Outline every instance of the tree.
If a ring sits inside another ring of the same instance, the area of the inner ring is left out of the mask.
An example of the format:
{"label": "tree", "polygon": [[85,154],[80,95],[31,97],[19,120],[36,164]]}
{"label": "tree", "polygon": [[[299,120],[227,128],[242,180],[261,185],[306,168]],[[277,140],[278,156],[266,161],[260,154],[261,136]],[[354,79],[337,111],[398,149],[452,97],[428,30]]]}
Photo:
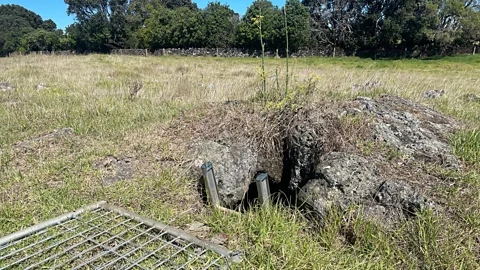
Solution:
{"label": "tree", "polygon": [[60,41],[61,45],[63,49],[68,49],[78,51],[84,51],[87,46],[86,41],[83,36],[81,26],[76,22],[66,27],[64,35]]}
{"label": "tree", "polygon": [[[353,48],[354,54],[358,50],[362,51],[375,52],[381,49],[383,45],[381,44],[395,44],[399,38],[389,35],[382,37],[382,30],[388,29],[388,27],[383,27],[385,24],[385,14],[387,9],[391,3],[389,1],[381,0],[360,0],[357,7],[360,11],[353,26],[353,37],[354,41]],[[395,33],[399,31],[399,28],[392,32]]]}
{"label": "tree", "polygon": [[480,1],[465,1],[466,3],[465,8],[465,12],[460,20],[461,30],[459,35],[460,37],[460,43],[457,39],[457,43],[468,45],[473,47],[473,54],[476,54],[477,49],[480,45]]}
{"label": "tree", "polygon": [[178,47],[182,48],[195,47],[200,47],[204,46],[205,36],[205,26],[203,22],[203,17],[201,11],[187,7],[182,7],[171,10],[163,6],[156,7],[149,6],[150,17],[145,20],[144,26],[139,30],[137,35],[139,39],[141,46],[153,50],[161,48],[169,48]]}
{"label": "tree", "polygon": [[37,29],[23,36],[20,42],[22,49],[26,51],[52,51],[60,49],[60,39],[62,36],[61,30],[57,32],[48,31],[44,29]]}
{"label": "tree", "polygon": [[[336,48],[342,48],[346,53],[353,54],[361,52],[365,55],[395,55],[416,56],[435,53],[442,54],[453,52],[459,47],[471,48],[474,53],[480,44],[480,0],[295,0],[287,0],[285,6],[280,9],[268,0],[254,0],[241,20],[233,10],[217,1],[210,4],[202,11],[191,0],[63,0],[68,4],[67,13],[76,16],[76,22],[68,27],[64,34],[56,29],[56,24],[51,20],[43,20],[40,16],[18,5],[0,5],[0,56],[14,51],[72,49],[83,51],[106,52],[112,48],[148,48],[152,50],[171,47],[207,47],[214,48],[234,46],[252,50],[261,48],[258,21],[253,21],[261,15],[262,36],[266,50],[286,49],[287,32],[290,50],[295,51],[306,47],[328,49],[336,56]],[[285,24],[284,10],[288,16]]]}
{"label": "tree", "polygon": [[222,48],[229,47],[233,45],[235,41],[235,34],[239,19],[239,15],[230,9],[228,5],[223,5],[218,2],[211,3],[210,2],[204,11],[204,22],[206,26],[206,39],[205,43],[207,47],[216,48]]}
{"label": "tree", "polygon": [[[32,28],[35,29],[41,26],[43,22],[42,18],[37,14],[18,5],[0,5],[0,17],[2,29],[6,30],[9,28]],[[7,28],[2,28],[4,27],[9,27]]]}
{"label": "tree", "polygon": [[45,30],[48,31],[55,31],[57,29],[57,25],[56,24],[53,20],[49,19],[44,21],[43,21],[42,25],[40,27]]}
{"label": "tree", "polygon": [[283,30],[284,26],[282,13],[277,6],[274,6],[269,0],[257,0],[248,8],[246,13],[239,25],[237,36],[237,45],[249,49],[255,49],[260,47],[260,38],[258,28],[253,19],[260,15],[264,16],[262,20],[262,31],[264,43],[267,50],[273,50],[281,48],[284,48],[284,42],[282,42],[284,34]]}
{"label": "tree", "polygon": [[333,51],[333,56],[335,56],[337,47],[346,48],[350,47],[355,43],[354,36],[354,27],[358,16],[360,15],[361,9],[358,1],[346,0],[304,0],[303,4],[309,8],[313,32],[314,36],[322,47],[330,47]]}
{"label": "tree", "polygon": [[171,23],[171,33],[170,40],[172,47],[179,47],[183,48],[194,47],[205,47],[205,25],[201,11],[197,9],[192,9],[188,7],[181,7],[171,11],[174,19]]}
{"label": "tree", "polygon": [[306,48],[310,43],[311,31],[309,22],[310,18],[307,8],[298,0],[287,0],[286,5],[288,34],[289,46],[291,51],[296,51],[302,48]]}
{"label": "tree", "polygon": [[65,3],[68,4],[67,12],[69,15],[74,14],[78,22],[77,26],[81,32],[82,38],[85,46],[82,50],[105,51],[112,48],[122,47],[128,38],[129,34],[127,24],[127,9],[129,4],[129,0],[65,0]]}
{"label": "tree", "polygon": [[133,27],[137,30],[143,25],[146,19],[150,17],[150,14],[152,10],[158,9],[162,6],[168,9],[173,9],[183,7],[194,9],[199,9],[191,0],[130,0],[129,6],[127,11],[129,19],[128,18],[129,23],[133,23],[134,25]]}
{"label": "tree", "polygon": [[474,53],[480,39],[480,1],[476,0],[444,0],[442,6],[440,13],[440,19],[441,23],[439,31],[437,33],[437,42],[441,44],[452,44],[462,46],[474,46]]}
{"label": "tree", "polygon": [[160,3],[166,7],[166,8],[173,9],[182,7],[186,7],[192,9],[198,9],[197,5],[190,0],[160,0]]}
{"label": "tree", "polygon": [[398,1],[376,0],[363,0],[358,2],[358,15],[355,20],[353,29],[356,49],[363,51],[375,52],[382,51],[389,53],[403,51],[405,55],[415,53],[423,54],[447,47],[453,42],[453,37],[449,37],[448,31],[441,30],[441,18],[447,0],[406,0]]}
{"label": "tree", "polygon": [[48,33],[55,31],[56,27],[55,23],[50,20],[43,21],[43,19],[37,14],[18,5],[0,5],[0,56],[16,51],[21,49],[21,42],[24,36],[43,28],[47,35],[51,35]]}
{"label": "tree", "polygon": [[439,4],[437,0],[406,0],[390,17],[393,22],[400,26],[400,30],[401,42],[402,46],[405,50],[417,48],[423,49],[434,41],[434,35],[438,25],[439,21],[437,14],[439,9]]}

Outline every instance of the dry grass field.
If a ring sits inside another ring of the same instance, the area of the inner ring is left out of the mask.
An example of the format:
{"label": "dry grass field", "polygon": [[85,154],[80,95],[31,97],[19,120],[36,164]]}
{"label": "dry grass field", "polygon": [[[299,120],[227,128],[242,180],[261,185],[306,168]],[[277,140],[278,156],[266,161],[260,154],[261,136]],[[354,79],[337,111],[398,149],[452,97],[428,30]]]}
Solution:
{"label": "dry grass field", "polygon": [[[261,87],[259,59],[240,59],[114,56],[110,55],[90,55],[86,56],[36,56],[0,58],[0,82],[8,82],[15,90],[0,91],[0,237],[96,201],[105,200],[154,219],[187,229],[193,221],[207,225],[203,237],[218,240],[230,249],[245,251],[245,260],[233,268],[249,269],[480,269],[480,102],[468,102],[465,95],[480,93],[480,57],[468,56],[429,60],[372,60],[353,58],[311,58],[291,60],[292,85],[310,82],[314,90],[310,101],[328,104],[363,96],[373,97],[384,94],[406,97],[464,121],[466,131],[451,139],[455,151],[466,164],[461,172],[437,172],[454,183],[451,189],[442,191],[458,218],[451,220],[428,213],[395,229],[383,229],[369,222],[334,214],[328,217],[321,228],[305,217],[299,208],[275,205],[267,212],[255,208],[241,216],[210,212],[204,205],[196,187],[196,180],[181,175],[171,163],[181,159],[183,154],[161,135],[164,127],[179,117],[195,111],[200,117],[203,108],[233,100],[252,100]],[[267,86],[271,87],[284,81],[284,60],[267,58]],[[343,229],[349,226],[353,229],[357,239],[353,245],[342,240]],[[129,171],[113,177],[109,168],[128,162]],[[437,99],[425,99],[423,95],[426,90],[445,90],[445,95]],[[54,136],[50,132],[70,127],[74,131]]]}

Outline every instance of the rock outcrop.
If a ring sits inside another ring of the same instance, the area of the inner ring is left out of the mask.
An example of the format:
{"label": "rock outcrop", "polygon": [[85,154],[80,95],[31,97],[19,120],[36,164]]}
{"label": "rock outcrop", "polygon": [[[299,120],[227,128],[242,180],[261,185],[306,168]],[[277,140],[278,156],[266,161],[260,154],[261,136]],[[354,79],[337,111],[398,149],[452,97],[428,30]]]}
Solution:
{"label": "rock outcrop", "polygon": [[299,199],[313,208],[316,212],[322,216],[326,215],[331,207],[335,207],[346,211],[350,206],[361,206],[361,210],[365,216],[383,222],[389,223],[393,221],[411,216],[417,211],[429,208],[433,208],[433,204],[427,199],[413,190],[408,184],[399,180],[388,180],[384,178],[374,164],[365,158],[351,153],[337,152],[333,152],[324,157],[322,161],[317,165],[316,171],[317,177],[309,181],[301,190]]}
{"label": "rock outcrop", "polygon": [[[218,140],[197,140],[191,146],[190,156],[194,159],[194,169],[197,177],[201,176],[200,166],[209,160],[213,163],[220,196],[225,206],[234,206],[240,203],[257,173],[264,172],[274,175],[276,180],[282,180],[279,189],[288,194],[298,194],[297,199],[313,208],[320,216],[324,216],[332,206],[345,210],[352,206],[360,206],[364,215],[384,223],[390,223],[413,216],[416,211],[427,209],[437,209],[434,200],[427,197],[417,181],[412,181],[395,173],[401,165],[406,170],[422,164],[434,164],[442,166],[446,169],[458,169],[460,165],[449,144],[450,137],[460,126],[455,120],[427,107],[403,98],[388,96],[383,96],[376,99],[360,97],[339,107],[314,105],[296,110],[282,119],[283,123],[278,125],[284,139],[278,149],[282,149],[283,160],[276,159],[273,166],[265,166],[265,162],[270,156],[251,141],[227,132],[220,131]],[[367,155],[357,146],[364,141],[378,148]],[[401,155],[401,161],[391,161],[386,157],[385,148]],[[420,172],[417,177],[423,181],[441,181],[425,172]],[[278,169],[270,173],[279,164],[283,164],[283,174],[279,177]]]}
{"label": "rock outcrop", "polygon": [[416,161],[423,162],[437,163],[447,168],[458,168],[459,162],[453,153],[449,143],[449,139],[451,135],[459,126],[455,120],[429,108],[409,100],[397,97],[388,96],[384,96],[376,100],[368,98],[362,97],[356,99],[353,106],[365,113],[372,115],[375,123],[374,140],[387,143],[402,152],[413,157]]}

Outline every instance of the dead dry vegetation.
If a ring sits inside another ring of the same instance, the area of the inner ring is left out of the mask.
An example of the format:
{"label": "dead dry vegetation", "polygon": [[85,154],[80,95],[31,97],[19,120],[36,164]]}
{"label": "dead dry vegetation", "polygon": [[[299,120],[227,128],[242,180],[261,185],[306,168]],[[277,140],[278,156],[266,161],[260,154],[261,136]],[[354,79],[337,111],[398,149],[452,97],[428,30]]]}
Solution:
{"label": "dead dry vegetation", "polygon": [[[0,59],[0,99],[0,237],[7,234],[96,201],[105,200],[147,216],[185,229],[245,254],[243,262],[232,267],[240,269],[419,269],[479,269],[480,263],[480,105],[472,96],[480,95],[480,58],[432,60],[373,61],[351,58],[327,59],[293,59],[292,88],[309,88],[309,94],[293,104],[279,99],[264,106],[257,100],[260,84],[257,59],[178,58],[91,55],[87,56],[34,56]],[[407,218],[388,226],[360,214],[364,210],[353,204],[346,207],[333,206],[319,217],[315,203],[280,202],[267,211],[254,207],[240,216],[211,212],[204,203],[198,182],[198,168],[192,148],[203,141],[214,141],[227,147],[240,141],[258,153],[256,171],[268,171],[276,184],[288,178],[291,182],[278,185],[280,191],[290,190],[285,184],[305,185],[306,175],[315,174],[315,166],[333,153],[346,153],[364,158],[376,167],[371,171],[384,179],[403,181],[435,203],[435,208],[418,209]],[[377,124],[389,118],[383,118],[382,103],[406,111],[414,120],[405,119],[431,132],[434,137],[451,148],[451,152],[435,155],[409,153],[409,144],[395,147],[379,138]],[[276,70],[283,74],[283,61],[276,59],[267,59],[268,85],[277,85]],[[313,157],[309,156],[310,167],[300,163],[304,148],[312,149]],[[445,90],[439,98],[424,97],[426,90]],[[296,166],[302,169],[301,177],[286,176],[286,172]],[[395,101],[394,96],[410,99],[425,106]],[[458,166],[448,167],[450,160],[437,159],[454,155]],[[422,114],[429,107],[443,114]],[[434,133],[440,126],[441,134]]]}

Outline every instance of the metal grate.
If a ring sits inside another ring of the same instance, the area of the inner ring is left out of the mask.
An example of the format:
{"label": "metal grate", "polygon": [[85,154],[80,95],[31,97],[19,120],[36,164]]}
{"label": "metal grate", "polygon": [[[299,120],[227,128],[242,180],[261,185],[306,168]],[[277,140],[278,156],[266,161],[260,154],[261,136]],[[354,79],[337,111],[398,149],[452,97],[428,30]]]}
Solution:
{"label": "metal grate", "polygon": [[201,240],[182,231],[117,207],[101,202],[37,225],[0,239],[0,269],[37,269],[41,268],[56,269],[216,269],[225,268],[234,254],[223,247]]}

